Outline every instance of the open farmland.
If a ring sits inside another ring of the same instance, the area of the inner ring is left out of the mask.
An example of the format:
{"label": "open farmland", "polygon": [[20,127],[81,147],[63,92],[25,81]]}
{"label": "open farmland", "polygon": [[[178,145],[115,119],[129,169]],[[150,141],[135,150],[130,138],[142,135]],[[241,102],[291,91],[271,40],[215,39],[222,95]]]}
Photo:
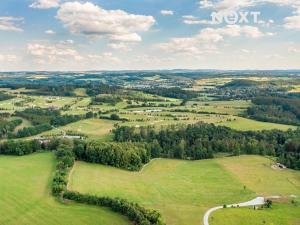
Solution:
{"label": "open farmland", "polygon": [[40,153],[28,156],[18,157],[4,156],[0,156],[0,175],[1,179],[0,186],[0,196],[1,194],[0,209],[1,213],[0,220],[0,224],[11,225],[46,225],[53,224],[68,225],[72,224],[76,225],[89,224],[100,225],[98,224],[109,225],[122,225],[131,224],[127,219],[105,208],[95,207],[72,203],[63,203],[51,196],[51,182],[55,167],[56,161],[52,153]]}
{"label": "open farmland", "polygon": [[[270,166],[270,160],[266,158],[255,156],[240,156],[213,160],[197,161],[193,162],[161,159],[152,161],[142,172],[129,172],[105,166],[96,165],[79,162],[76,163],[70,182],[71,189],[85,193],[114,196],[119,197],[126,197],[132,200],[140,203],[149,208],[159,209],[168,224],[187,224],[192,225],[201,224],[202,218],[206,210],[214,206],[244,201],[260,195],[266,196],[275,195],[299,195],[300,173],[291,171],[275,171]],[[283,205],[282,210],[279,205],[275,209],[284,213],[287,206]],[[275,216],[277,213],[267,212],[266,216],[271,215]],[[288,222],[279,225],[290,225]],[[237,220],[232,224],[238,224]],[[265,210],[260,213],[264,214]]]}

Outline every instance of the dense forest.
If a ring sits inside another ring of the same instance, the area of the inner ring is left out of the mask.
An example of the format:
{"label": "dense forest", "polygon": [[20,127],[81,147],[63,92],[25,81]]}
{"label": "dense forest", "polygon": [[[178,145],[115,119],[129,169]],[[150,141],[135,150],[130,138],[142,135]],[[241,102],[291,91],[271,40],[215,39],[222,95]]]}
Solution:
{"label": "dense forest", "polygon": [[122,98],[118,96],[110,95],[102,95],[98,96],[97,96],[93,98],[92,99],[91,105],[92,103],[92,105],[96,105],[106,103],[113,105],[115,105],[123,100],[122,99]]}
{"label": "dense forest", "polygon": [[300,133],[300,129],[294,131],[290,130],[286,132],[277,130],[267,131],[248,131],[246,132],[233,130],[229,128],[221,126],[216,126],[212,124],[199,123],[199,124],[178,127],[172,126],[162,129],[158,131],[150,127],[132,128],[134,127],[119,127],[114,130],[114,140],[121,142],[142,142],[146,143],[146,147],[150,152],[152,158],[160,157],[184,159],[191,159],[195,160],[200,159],[212,158],[214,153],[223,152],[229,153],[234,155],[245,154],[255,154],[276,156],[280,158],[282,162],[286,163],[289,168],[300,169],[300,161],[298,152],[299,148],[292,148],[288,151],[285,151],[290,140],[298,140]]}
{"label": "dense forest", "polygon": [[247,109],[247,115],[251,118],[262,121],[287,124],[300,126],[300,99],[296,97],[286,96],[269,96],[267,97],[256,97],[251,100],[255,105]]}
{"label": "dense forest", "polygon": [[146,89],[142,90],[146,93],[147,93],[160,96],[173,98],[182,99],[191,99],[196,97],[199,95],[195,92],[189,91],[181,89],[182,88],[154,88]]}

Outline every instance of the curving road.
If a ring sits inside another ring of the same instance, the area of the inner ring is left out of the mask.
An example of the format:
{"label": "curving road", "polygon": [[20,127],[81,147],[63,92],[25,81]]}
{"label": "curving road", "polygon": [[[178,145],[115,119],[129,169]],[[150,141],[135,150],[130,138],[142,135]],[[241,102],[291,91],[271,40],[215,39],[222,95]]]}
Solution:
{"label": "curving road", "polygon": [[[265,201],[264,197],[258,197],[254,199],[246,202],[240,203],[235,204],[227,205],[227,208],[236,207],[242,207],[253,206],[262,205],[266,202]],[[211,213],[215,211],[223,208],[223,206],[218,206],[213,208],[212,208],[207,211],[204,216],[203,220],[203,224],[205,225],[209,225],[209,217]]]}

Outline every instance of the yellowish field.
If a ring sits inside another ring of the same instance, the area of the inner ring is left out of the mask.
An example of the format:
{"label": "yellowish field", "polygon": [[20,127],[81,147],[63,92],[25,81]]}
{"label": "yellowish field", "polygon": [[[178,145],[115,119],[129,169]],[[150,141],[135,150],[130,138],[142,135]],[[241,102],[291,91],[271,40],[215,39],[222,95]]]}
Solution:
{"label": "yellowish field", "polygon": [[43,136],[52,135],[57,135],[61,133],[61,131],[72,131],[82,133],[88,136],[88,138],[93,139],[98,138],[106,138],[108,134],[109,135],[111,130],[112,130],[115,123],[114,122],[109,120],[93,119],[88,119],[84,120],[81,120],[74,123],[69,124],[65,126],[59,127],[58,129],[54,129],[50,131],[45,132],[39,135],[45,135]]}
{"label": "yellowish field", "polygon": [[220,164],[224,166],[226,170],[231,172],[233,176],[239,179],[248,188],[256,193],[257,195],[270,196],[278,195],[283,196],[295,195],[300,196],[300,172],[298,171],[286,169],[284,170],[280,170],[271,168],[271,166],[274,162],[270,159],[258,156],[241,156],[237,157],[227,158],[222,158],[216,159]]}
{"label": "yellowish field", "polygon": [[275,129],[284,130],[293,129],[297,128],[295,126],[280,124],[265,122],[258,121],[241,117],[233,116],[235,117],[231,117],[227,122],[227,120],[220,123],[218,124],[221,125],[226,126],[231,128],[233,129],[245,131],[252,130],[270,130]]}

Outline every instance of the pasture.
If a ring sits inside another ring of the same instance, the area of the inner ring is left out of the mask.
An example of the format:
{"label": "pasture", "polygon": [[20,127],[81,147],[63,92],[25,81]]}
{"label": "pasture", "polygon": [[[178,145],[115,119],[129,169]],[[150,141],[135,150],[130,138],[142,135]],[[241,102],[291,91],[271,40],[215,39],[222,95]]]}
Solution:
{"label": "pasture", "polygon": [[0,224],[11,225],[50,225],[48,224],[73,225],[91,224],[98,225],[127,225],[131,224],[126,218],[105,208],[93,207],[85,205],[72,203],[61,203],[51,195],[51,183],[55,168],[55,159],[53,153],[39,153],[34,155],[20,157],[0,156],[0,175],[1,179],[0,186],[0,196],[1,194],[0,209],[1,213],[0,220]]}
{"label": "pasture", "polygon": [[86,120],[82,120],[72,123],[68,124],[68,125],[57,128],[50,131],[45,132],[39,135],[45,136],[60,135],[61,135],[62,132],[66,132],[71,131],[77,133],[83,134],[87,136],[91,139],[99,139],[107,138],[107,135],[109,135],[111,130],[112,130],[115,123],[115,122],[110,120],[94,119],[84,119]]}
{"label": "pasture", "polygon": [[[95,194],[101,196],[110,195],[108,196],[122,197],[139,203],[149,208],[157,209],[162,213],[163,217],[168,225],[194,225],[201,224],[202,218],[206,210],[212,207],[229,203],[235,203],[251,199],[260,194],[267,196],[274,195],[274,194],[287,196],[292,195],[299,195],[300,172],[295,172],[291,170],[279,171],[275,171],[271,168],[269,159],[257,156],[240,156],[242,157],[223,158],[210,160],[194,161],[186,161],[162,159],[155,160],[146,166],[142,172],[130,172],[106,166],[77,162],[70,180],[70,189],[85,193]],[[240,165],[240,169],[228,167],[232,164],[237,166]],[[251,170],[248,173],[249,166],[255,168],[256,172]],[[278,205],[279,210],[286,211]],[[276,215],[276,212],[265,215]],[[289,223],[283,223],[279,225],[289,225]],[[247,179],[250,173],[254,175]],[[229,224],[239,224],[237,221]]]}
{"label": "pasture", "polygon": [[156,209],[160,211],[167,224],[182,225],[194,225],[201,224],[202,217],[207,209],[216,205],[238,201],[246,200],[254,196],[252,192],[243,188],[243,184],[233,177],[226,171],[219,164],[212,160],[194,161],[195,162],[175,160],[160,159],[153,161],[141,172],[130,172],[110,167],[79,162],[76,163],[69,185],[70,189],[85,193],[96,194],[100,196],[105,196],[122,197],[141,204],[146,207]]}
{"label": "pasture", "polygon": [[251,207],[247,208],[240,208],[230,209],[232,208],[218,210],[211,215],[210,220],[210,225],[236,224],[241,225],[265,225],[263,224],[270,225],[300,225],[300,206],[293,205],[290,203],[274,203],[271,209],[255,210]]}

